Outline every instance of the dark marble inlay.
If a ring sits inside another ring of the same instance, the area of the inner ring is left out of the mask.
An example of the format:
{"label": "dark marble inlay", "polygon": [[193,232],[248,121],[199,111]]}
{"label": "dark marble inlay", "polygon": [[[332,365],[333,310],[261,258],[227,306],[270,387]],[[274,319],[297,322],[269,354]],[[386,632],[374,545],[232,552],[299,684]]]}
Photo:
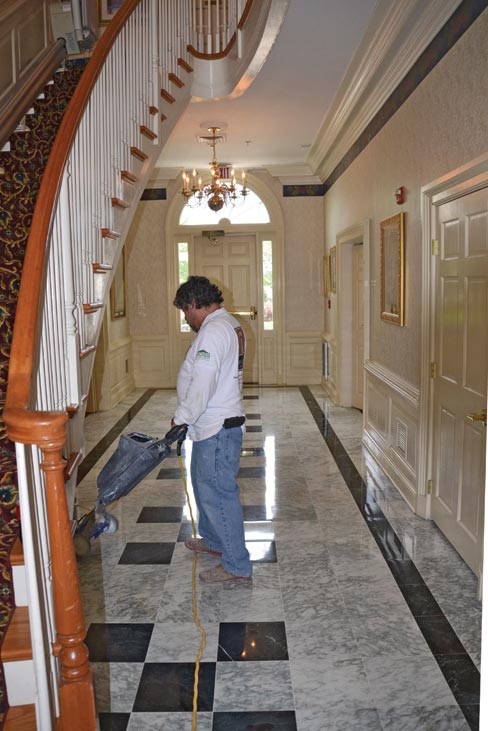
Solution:
{"label": "dark marble inlay", "polygon": [[126,544],[121,557],[118,563],[125,565],[141,565],[170,564],[174,549],[174,543],[164,542],[131,542]]}
{"label": "dark marble inlay", "polygon": [[271,661],[288,660],[288,653],[284,622],[228,622],[220,624],[218,646],[218,661]]}
{"label": "dark marble inlay", "polygon": [[262,417],[260,413],[246,413],[246,419],[254,420],[261,419]]}
{"label": "dark marble inlay", "polygon": [[86,636],[85,643],[89,650],[89,658],[91,662],[144,662],[153,630],[153,623],[91,623]]}
{"label": "dark marble inlay", "polygon": [[445,616],[421,616],[417,617],[417,622],[431,650],[434,655],[447,655],[456,656],[465,654],[465,650],[461,642],[457,636],[451,632],[449,623]]}
{"label": "dark marble inlay", "polygon": [[[476,731],[478,725],[472,713],[464,710],[463,705],[468,708],[479,703],[479,672],[412,561],[401,540],[392,527],[353,463],[316,400],[308,387],[304,386],[299,389],[366,523],[389,567],[438,664],[472,731]],[[454,648],[459,654],[437,654],[437,649],[442,648]],[[442,641],[439,636],[442,625]]]}
{"label": "dark marble inlay", "polygon": [[[426,585],[424,584],[409,585],[401,584],[399,587],[412,613],[415,618],[425,616],[439,616],[444,615],[442,611],[434,597]],[[450,628],[453,638],[457,637],[448,622],[445,629]]]}
{"label": "dark marble inlay", "polygon": [[183,511],[183,507],[150,507],[146,506],[142,510],[137,520],[137,523],[178,523],[182,520]]}
{"label": "dark marble inlay", "polygon": [[265,448],[261,447],[246,447],[241,449],[241,457],[254,456],[258,456],[262,457],[266,456]]}
{"label": "dark marble inlay", "polygon": [[266,478],[266,466],[245,466],[240,468],[238,474],[238,478]]}
{"label": "dark marble inlay", "polygon": [[259,395],[243,395],[243,399],[246,400],[257,400],[259,399]]}
{"label": "dark marble inlay", "polygon": [[125,429],[154,394],[157,389],[147,389],[144,393],[128,410],[86,456],[83,460],[78,469],[77,476],[77,484],[79,484],[120,434]]}
{"label": "dark marble inlay", "polygon": [[157,473],[156,479],[161,480],[181,480],[182,477],[180,467],[164,467]]}
{"label": "dark marble inlay", "polygon": [[99,713],[99,719],[100,731],[126,731],[129,723],[130,715],[129,713]]}
{"label": "dark marble inlay", "polygon": [[480,695],[480,674],[470,657],[466,654],[460,655],[440,655],[435,657],[456,699],[462,708],[463,705],[479,706]]}
{"label": "dark marble inlay", "polygon": [[263,431],[262,426],[252,425],[246,425],[246,432],[251,433],[259,433]]}
{"label": "dark marble inlay", "polygon": [[249,711],[245,712],[214,712],[212,731],[297,731],[297,726],[294,711]]}
{"label": "dark marble inlay", "polygon": [[460,708],[464,715],[467,721],[469,726],[472,731],[480,731],[480,725],[479,727],[480,717],[480,709],[479,705],[472,705],[460,704]]}
{"label": "dark marble inlay", "polygon": [[[195,663],[145,663],[133,707],[133,712],[192,712]],[[197,711],[212,711],[214,694],[216,663],[210,662],[200,663]]]}

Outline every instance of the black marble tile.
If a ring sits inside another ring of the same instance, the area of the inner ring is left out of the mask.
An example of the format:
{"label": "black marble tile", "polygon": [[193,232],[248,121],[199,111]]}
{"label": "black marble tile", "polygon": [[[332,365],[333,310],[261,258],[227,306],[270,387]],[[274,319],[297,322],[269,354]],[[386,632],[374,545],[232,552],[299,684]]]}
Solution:
{"label": "black marble tile", "polygon": [[164,542],[133,542],[127,543],[118,563],[124,565],[141,565],[170,564],[174,549],[174,543]]}
{"label": "black marble tile", "polygon": [[429,616],[435,615],[439,616],[443,614],[438,604],[427,586],[423,585],[398,585],[414,617]]}
{"label": "black marble tile", "polygon": [[181,480],[181,471],[179,467],[170,467],[166,466],[161,469],[157,474],[156,479],[161,480]]}
{"label": "black marble tile", "polygon": [[426,641],[434,655],[466,655],[464,647],[447,619],[443,614],[439,616],[417,616],[416,621]]}
{"label": "black marble tile", "polygon": [[245,712],[214,712],[212,731],[297,731],[297,726],[294,711],[249,711]]}
{"label": "black marble tile", "polygon": [[266,474],[266,468],[263,464],[263,466],[248,466],[240,467],[238,474],[238,478],[265,478]]}
{"label": "black marble tile", "polygon": [[89,650],[89,658],[91,662],[144,662],[153,630],[153,623],[92,623],[88,630],[85,642]]}
{"label": "black marble tile", "polygon": [[261,447],[245,447],[241,449],[241,457],[256,456],[266,456],[265,448]]}
{"label": "black marble tile", "polygon": [[468,654],[462,655],[440,655],[435,657],[439,666],[451,689],[455,698],[460,705],[473,706],[479,705],[480,695],[480,673],[472,660]]}
{"label": "black marble tile", "polygon": [[141,512],[137,520],[137,523],[178,523],[182,520],[183,511],[183,507],[144,507]]}
{"label": "black marble tile", "polygon": [[246,432],[251,433],[258,433],[262,432],[262,426],[252,425],[246,425]]}
{"label": "black marble tile", "polygon": [[263,505],[246,505],[242,506],[243,514],[245,521],[263,521],[272,519],[270,516],[271,509]]}
{"label": "black marble tile", "polygon": [[257,420],[262,418],[262,415],[259,413],[246,413],[246,419],[253,420]]}
{"label": "black marble tile", "polygon": [[398,585],[413,584],[418,584],[422,585],[425,583],[421,575],[412,560],[407,558],[408,559],[388,559],[387,563]]}
{"label": "black marble tile", "polygon": [[184,542],[188,538],[193,536],[193,531],[191,522],[183,522],[180,527],[180,529],[177,538],[177,542]]}
{"label": "black marble tile", "polygon": [[275,541],[246,541],[246,546],[250,554],[251,562],[256,563],[277,563],[277,557]]}
{"label": "black marble tile", "polygon": [[[145,663],[133,707],[133,712],[191,712],[193,703],[194,679],[195,663]],[[199,677],[197,711],[212,711],[214,694],[216,663],[205,662],[200,664]]]}
{"label": "black marble tile", "polygon": [[126,731],[129,723],[130,715],[129,713],[99,713],[99,721],[100,731]]}
{"label": "black marble tile", "polygon": [[470,705],[460,704],[460,708],[466,719],[471,730],[472,731],[480,731],[480,709],[479,705]]}
{"label": "black marble tile", "polygon": [[259,395],[243,395],[243,399],[246,400],[257,400],[259,399]]}
{"label": "black marble tile", "polygon": [[229,622],[220,624],[218,644],[218,661],[273,661],[288,660],[288,653],[284,622]]}

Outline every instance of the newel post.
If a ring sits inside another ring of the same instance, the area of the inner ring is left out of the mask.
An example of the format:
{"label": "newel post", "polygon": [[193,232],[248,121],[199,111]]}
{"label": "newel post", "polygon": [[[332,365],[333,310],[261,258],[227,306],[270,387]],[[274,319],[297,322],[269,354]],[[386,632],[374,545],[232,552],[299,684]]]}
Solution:
{"label": "newel post", "polygon": [[9,436],[19,442],[38,446],[42,453],[41,468],[45,475],[45,488],[50,547],[56,634],[53,649],[54,655],[58,657],[60,674],[60,715],[56,731],[96,731],[96,717],[92,673],[88,658],[88,650],[83,641],[86,636],[76,562],[67,503],[64,476],[65,462],[61,453],[66,439],[65,433],[67,414],[60,412],[30,412],[18,409],[9,409],[5,420],[8,425]]}

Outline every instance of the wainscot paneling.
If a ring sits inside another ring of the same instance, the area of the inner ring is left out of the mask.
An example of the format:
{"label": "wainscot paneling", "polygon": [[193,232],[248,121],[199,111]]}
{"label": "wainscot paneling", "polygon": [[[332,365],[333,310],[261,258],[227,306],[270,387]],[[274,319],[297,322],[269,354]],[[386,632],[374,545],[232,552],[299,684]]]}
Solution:
{"label": "wainscot paneling", "polygon": [[419,390],[411,384],[404,381],[391,371],[374,361],[366,361],[365,366],[366,378],[365,401],[365,424],[363,436],[364,445],[370,451],[413,510],[418,510],[418,444],[419,422]]}
{"label": "wainscot paneling", "polygon": [[131,367],[131,338],[125,339],[111,344],[109,349],[107,366],[110,374],[110,409],[116,405],[129,393],[134,389],[134,380]]}
{"label": "wainscot paneling", "polygon": [[286,362],[287,366],[286,373],[286,381],[287,385],[312,385],[321,383],[322,365],[322,337],[320,332],[288,332],[286,335]]}
{"label": "wainscot paneling", "polygon": [[171,373],[171,360],[169,356],[169,341],[167,336],[135,336],[132,340],[132,347],[134,370],[135,387],[171,388],[175,388],[175,379],[176,375]]}

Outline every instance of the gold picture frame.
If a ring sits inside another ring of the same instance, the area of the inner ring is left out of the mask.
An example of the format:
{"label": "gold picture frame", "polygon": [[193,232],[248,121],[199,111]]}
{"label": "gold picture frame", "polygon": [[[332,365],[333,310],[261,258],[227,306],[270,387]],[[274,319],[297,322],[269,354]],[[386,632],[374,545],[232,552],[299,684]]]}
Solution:
{"label": "gold picture frame", "polygon": [[336,293],[336,270],[337,266],[336,261],[336,245],[330,249],[329,262],[329,269],[330,293]]}
{"label": "gold picture frame", "polygon": [[381,264],[380,280],[381,292],[381,319],[400,326],[404,326],[404,247],[404,228],[405,222],[404,213],[402,212],[380,222],[381,242],[381,254],[380,258]]}
{"label": "gold picture frame", "polygon": [[324,298],[328,298],[330,292],[329,287],[329,281],[330,283],[329,274],[329,258],[327,254],[323,258],[323,278],[324,294]]}
{"label": "gold picture frame", "polygon": [[98,5],[99,25],[108,25],[110,21],[123,4],[124,0],[98,0]]}
{"label": "gold picture frame", "polygon": [[125,260],[124,251],[122,251],[121,257],[110,290],[110,305],[111,319],[115,320],[126,316],[126,293],[125,270]]}

